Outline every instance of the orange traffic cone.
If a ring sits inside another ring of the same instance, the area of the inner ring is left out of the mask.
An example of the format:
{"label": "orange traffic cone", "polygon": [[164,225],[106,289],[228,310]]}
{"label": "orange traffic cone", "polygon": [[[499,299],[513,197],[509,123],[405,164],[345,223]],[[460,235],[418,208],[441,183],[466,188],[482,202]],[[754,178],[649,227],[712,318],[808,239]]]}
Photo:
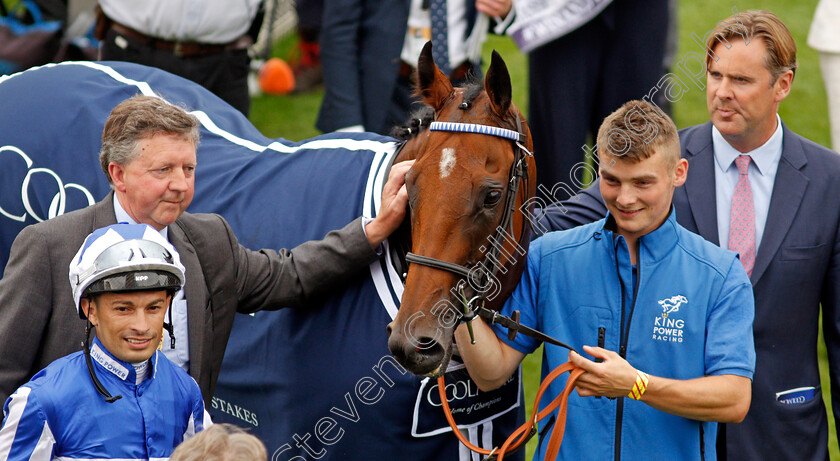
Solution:
{"label": "orange traffic cone", "polygon": [[264,93],[277,95],[290,93],[295,88],[295,78],[291,67],[283,60],[279,58],[271,58],[264,63],[260,70],[258,79],[261,88]]}

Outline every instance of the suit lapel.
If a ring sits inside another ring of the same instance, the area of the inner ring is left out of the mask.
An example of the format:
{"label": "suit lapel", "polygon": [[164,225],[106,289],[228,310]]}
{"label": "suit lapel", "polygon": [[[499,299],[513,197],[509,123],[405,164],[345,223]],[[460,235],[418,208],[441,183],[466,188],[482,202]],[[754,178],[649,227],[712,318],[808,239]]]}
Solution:
{"label": "suit lapel", "polygon": [[112,190],[104,199],[93,205],[93,222],[91,232],[96,229],[97,229],[118,223],[116,221],[114,206],[114,193]]}
{"label": "suit lapel", "polygon": [[807,160],[798,137],[783,124],[783,150],[774,182],[764,233],[757,252],[755,265],[751,277],[754,286],[765,271],[780,247],[790,228],[804,196],[809,180],[800,170],[805,166]]}
{"label": "suit lapel", "polygon": [[189,356],[190,360],[189,371],[190,375],[198,382],[201,374],[203,351],[206,340],[203,335],[207,331],[204,327],[205,321],[205,308],[207,301],[203,287],[205,286],[204,276],[197,255],[193,246],[189,241],[181,228],[177,225],[169,225],[168,230],[169,240],[179,253],[182,263],[185,267],[186,282],[184,293],[187,304],[189,347]]}
{"label": "suit lapel", "polygon": [[711,134],[711,122],[699,127],[698,133],[690,138],[685,147],[686,155],[689,165],[686,182],[684,186],[689,206],[699,234],[712,243],[719,245],[717,220],[714,157]]}

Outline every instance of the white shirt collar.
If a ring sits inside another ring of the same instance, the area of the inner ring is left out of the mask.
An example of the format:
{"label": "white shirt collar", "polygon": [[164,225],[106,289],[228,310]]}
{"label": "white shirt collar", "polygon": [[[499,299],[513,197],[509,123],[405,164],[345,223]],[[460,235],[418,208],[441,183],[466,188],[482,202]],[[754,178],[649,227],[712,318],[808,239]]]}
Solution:
{"label": "white shirt collar", "polygon": [[[116,194],[114,194],[114,207],[115,215],[117,223],[138,224],[125,210],[122,206]],[[159,232],[164,238],[168,240],[168,227],[166,227],[159,231]]]}
{"label": "white shirt collar", "polygon": [[782,153],[783,132],[781,119],[777,113],[777,128],[771,136],[764,144],[749,152],[743,153],[734,148],[725,140],[720,132],[716,127],[712,126],[712,133],[714,153],[715,160],[722,171],[727,171],[732,165],[735,159],[740,155],[748,155],[750,156],[758,171],[762,176],[771,171],[775,171],[774,166],[778,164]]}

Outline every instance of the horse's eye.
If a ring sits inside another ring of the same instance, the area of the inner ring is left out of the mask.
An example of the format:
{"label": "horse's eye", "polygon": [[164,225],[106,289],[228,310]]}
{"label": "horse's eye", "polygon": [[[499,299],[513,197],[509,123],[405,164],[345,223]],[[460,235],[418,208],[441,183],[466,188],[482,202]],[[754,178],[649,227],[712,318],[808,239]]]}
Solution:
{"label": "horse's eye", "polygon": [[502,190],[491,190],[486,194],[484,201],[484,206],[488,208],[494,206],[499,203],[502,196]]}

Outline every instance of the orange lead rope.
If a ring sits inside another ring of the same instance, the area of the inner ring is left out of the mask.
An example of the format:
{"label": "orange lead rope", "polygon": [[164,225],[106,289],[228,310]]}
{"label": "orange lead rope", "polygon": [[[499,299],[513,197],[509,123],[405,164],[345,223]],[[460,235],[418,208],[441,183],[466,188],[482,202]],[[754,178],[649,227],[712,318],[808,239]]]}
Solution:
{"label": "orange lead rope", "polygon": [[[451,413],[445,390],[445,380],[443,375],[438,378],[438,387],[444,413],[455,435],[466,447],[475,452],[485,455],[496,455],[498,461],[502,461],[505,453],[512,452],[521,447],[529,438],[536,423],[549,415],[559,406],[558,416],[554,427],[550,436],[545,459],[550,461],[555,459],[559,451],[565,428],[568,398],[575,385],[577,379],[584,371],[568,362],[553,370],[543,381],[540,386],[535,400],[532,417],[510,435],[500,449],[487,450],[471,444],[458,428]],[[566,371],[570,372],[565,388],[546,408],[538,412],[539,403],[543,395],[553,381]]]}

